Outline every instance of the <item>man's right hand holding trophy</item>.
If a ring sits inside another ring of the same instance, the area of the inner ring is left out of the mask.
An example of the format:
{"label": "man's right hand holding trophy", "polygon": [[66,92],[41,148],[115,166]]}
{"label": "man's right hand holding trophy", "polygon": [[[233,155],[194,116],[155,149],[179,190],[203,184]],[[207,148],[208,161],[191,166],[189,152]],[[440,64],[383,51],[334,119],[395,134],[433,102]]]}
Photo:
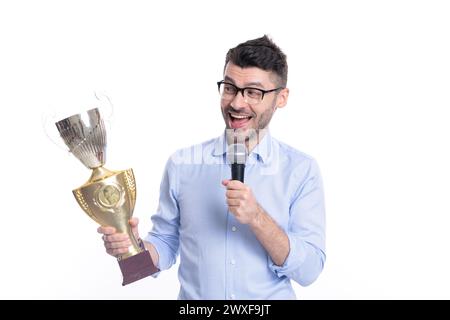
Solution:
{"label": "man's right hand holding trophy", "polygon": [[[131,242],[130,238],[127,233],[118,233],[114,227],[106,226],[100,226],[97,230],[98,233],[103,234],[102,240],[103,239],[105,248],[107,253],[117,258],[119,256],[128,253]],[[154,265],[158,265],[159,256],[154,246],[150,243],[142,241],[139,235],[138,228],[139,219],[133,216],[129,221],[134,237],[142,244],[144,244],[145,249],[149,252]]]}

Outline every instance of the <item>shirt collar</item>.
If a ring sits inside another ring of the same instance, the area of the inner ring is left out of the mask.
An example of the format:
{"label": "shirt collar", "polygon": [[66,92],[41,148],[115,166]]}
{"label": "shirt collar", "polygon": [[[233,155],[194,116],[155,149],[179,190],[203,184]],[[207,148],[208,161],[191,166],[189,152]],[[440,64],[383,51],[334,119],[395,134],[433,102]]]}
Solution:
{"label": "shirt collar", "polygon": [[[262,161],[265,164],[269,163],[272,149],[273,140],[269,130],[266,130],[265,134],[262,139],[259,143],[252,151],[249,156],[251,158],[252,154]],[[227,144],[225,136],[225,130],[222,135],[217,138],[214,144],[214,148],[212,154],[214,156],[223,156],[227,151]]]}

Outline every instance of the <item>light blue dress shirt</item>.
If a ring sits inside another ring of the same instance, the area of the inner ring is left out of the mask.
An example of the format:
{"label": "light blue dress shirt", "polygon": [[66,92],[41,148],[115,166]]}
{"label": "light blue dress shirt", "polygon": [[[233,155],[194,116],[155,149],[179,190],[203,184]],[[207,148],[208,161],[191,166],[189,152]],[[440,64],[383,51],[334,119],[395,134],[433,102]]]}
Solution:
{"label": "light blue dress shirt", "polygon": [[227,207],[225,194],[226,189],[220,182],[231,177],[230,165],[226,161],[227,144],[224,134],[218,138],[178,151],[168,160],[161,184],[159,206],[156,214],[152,217],[153,227],[145,239],[154,245],[159,255],[158,269],[165,270],[173,265],[180,253],[180,263],[178,275],[181,286],[178,299],[296,299],[295,293],[291,285],[291,279],[304,286],[311,284],[322,271],[325,260],[325,213],[322,182],[316,161],[309,156],[275,139],[268,132],[249,156],[245,170],[245,183],[250,187],[258,202],[286,233],[289,239],[290,251],[286,260],[282,266],[275,265],[248,225],[240,224]]}

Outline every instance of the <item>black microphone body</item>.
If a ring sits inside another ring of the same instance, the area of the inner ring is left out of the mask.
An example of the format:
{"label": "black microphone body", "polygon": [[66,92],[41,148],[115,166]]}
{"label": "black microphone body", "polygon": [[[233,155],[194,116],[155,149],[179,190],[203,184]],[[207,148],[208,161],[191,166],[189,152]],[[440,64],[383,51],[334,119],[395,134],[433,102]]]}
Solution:
{"label": "black microphone body", "polygon": [[247,149],[245,144],[232,144],[228,146],[227,154],[227,158],[228,162],[231,166],[232,180],[237,180],[244,183],[244,177],[245,165],[247,157]]}
{"label": "black microphone body", "polygon": [[232,180],[237,180],[243,183],[244,183],[244,176],[245,168],[245,164],[233,163],[231,166]]}

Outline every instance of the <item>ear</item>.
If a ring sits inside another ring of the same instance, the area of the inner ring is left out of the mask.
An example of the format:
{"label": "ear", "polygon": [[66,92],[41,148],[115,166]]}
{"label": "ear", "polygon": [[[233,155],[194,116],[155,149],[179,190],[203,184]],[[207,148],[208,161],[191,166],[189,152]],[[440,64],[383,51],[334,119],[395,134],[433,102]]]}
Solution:
{"label": "ear", "polygon": [[283,108],[287,103],[289,95],[289,89],[287,88],[285,88],[281,90],[277,96],[277,100],[276,105],[277,108]]}

